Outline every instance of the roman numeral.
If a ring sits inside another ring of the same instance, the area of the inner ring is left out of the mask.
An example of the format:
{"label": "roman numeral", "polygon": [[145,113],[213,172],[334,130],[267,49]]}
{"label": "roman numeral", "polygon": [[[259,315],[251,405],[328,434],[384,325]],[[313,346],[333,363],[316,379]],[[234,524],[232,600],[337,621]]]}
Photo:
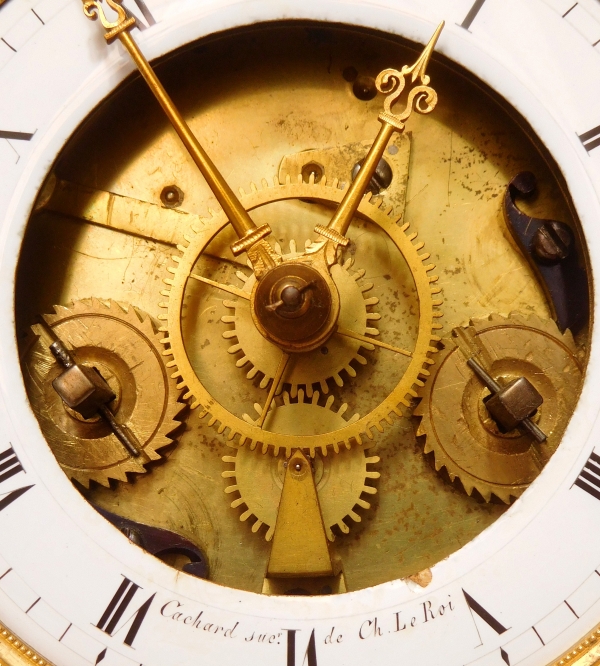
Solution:
{"label": "roman numeral", "polygon": [[471,25],[484,5],[485,0],[476,0],[463,21],[459,26],[460,27],[468,31]]}
{"label": "roman numeral", "polygon": [[136,610],[130,615],[119,625],[130,605],[136,592],[142,588],[125,577],[103,614],[96,626],[98,628],[107,634],[113,636],[131,621],[130,626],[123,642],[127,645],[131,647],[146,615],[154,599],[155,593],[150,597]]}
{"label": "roman numeral", "polygon": [[[20,472],[25,472],[12,446],[9,446],[9,448],[0,453],[0,485]],[[20,488],[0,496],[0,511],[2,511],[30,489],[33,485]]]}
{"label": "roman numeral", "polygon": [[11,446],[0,454],[0,483],[4,482],[20,472],[25,472],[16,454],[11,444]]}
{"label": "roman numeral", "polygon": [[137,25],[141,31],[146,29],[146,28],[156,24],[156,20],[155,20],[146,3],[145,0],[131,0],[136,6],[143,16],[147,24],[147,26],[142,23],[138,18]]}
{"label": "roman numeral", "polygon": [[[463,592],[466,602],[469,607],[475,626],[477,632],[481,642],[483,645],[483,640],[473,616],[473,612],[476,614],[499,635],[505,633],[508,629],[501,624],[497,619],[470,595],[463,589]],[[502,655],[502,657],[508,664],[507,658]]]}
{"label": "roman numeral", "polygon": [[600,500],[600,456],[597,454],[592,452],[582,470],[573,484],[584,490],[592,496],[599,500]]}
{"label": "roman numeral", "polygon": [[600,146],[600,125],[578,136],[582,144],[588,153],[599,146]]}
{"label": "roman numeral", "polygon": [[0,139],[6,140],[7,144],[10,148],[17,156],[16,162],[20,161],[20,155],[19,153],[12,144],[11,141],[30,141],[34,137],[35,133],[31,133],[15,131],[5,130],[0,130]]}
{"label": "roman numeral", "polygon": [[30,141],[33,137],[35,133],[30,133],[18,132],[12,131],[0,130],[0,139],[15,140],[26,141]]}
{"label": "roman numeral", "polygon": [[[296,666],[296,634],[298,630],[293,630],[287,629],[287,656],[286,666]],[[313,628],[309,641],[306,652],[302,661],[302,666],[318,666],[317,662],[316,649],[315,631]]]}

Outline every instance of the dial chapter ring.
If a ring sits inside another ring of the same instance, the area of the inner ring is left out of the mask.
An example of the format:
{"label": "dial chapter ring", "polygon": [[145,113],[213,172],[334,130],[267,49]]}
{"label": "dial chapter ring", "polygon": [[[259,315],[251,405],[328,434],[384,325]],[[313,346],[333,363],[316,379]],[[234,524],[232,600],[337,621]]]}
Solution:
{"label": "dial chapter ring", "polygon": [[[196,374],[186,352],[182,326],[183,297],[189,277],[199,256],[213,239],[229,222],[224,213],[218,213],[199,228],[193,228],[186,241],[189,245],[179,247],[181,255],[172,257],[174,262],[168,269],[171,276],[164,280],[170,289],[164,293],[169,299],[163,304],[168,312],[160,317],[167,323],[162,329],[167,335],[163,340],[165,355],[174,357],[167,365],[174,369],[173,376],[179,381],[178,388],[187,388],[184,398],[193,399],[192,408],[199,408],[202,419],[210,414],[209,424],[219,424],[219,432],[229,430],[227,439],[239,445],[249,444],[253,448],[260,443],[264,452],[272,450],[275,455],[283,448],[288,456],[295,449],[301,449],[313,456],[318,449],[326,455],[328,448],[339,451],[340,445],[350,448],[352,441],[368,449],[374,437],[373,429],[383,431],[384,423],[392,423],[392,415],[401,416],[401,405],[409,406],[409,400],[417,395],[414,386],[422,386],[423,382],[419,377],[425,377],[430,373],[427,369],[434,361],[428,356],[438,350],[431,343],[440,340],[433,332],[442,327],[436,321],[442,314],[434,309],[442,303],[434,297],[440,290],[433,285],[438,277],[429,274],[436,266],[426,263],[430,255],[420,252],[424,244],[415,242],[416,233],[407,234],[408,225],[397,225],[398,219],[390,215],[391,210],[383,210],[364,197],[359,207],[357,215],[376,224],[385,232],[401,253],[413,277],[420,308],[418,331],[410,363],[392,392],[369,413],[354,423],[333,432],[308,436],[300,436],[272,433],[250,424],[230,412],[212,397]],[[335,186],[328,186],[324,179],[317,185],[304,182],[279,184],[269,188],[263,180],[263,187],[241,198],[243,204],[249,211],[279,200],[308,199],[325,204],[339,204],[345,192]]]}

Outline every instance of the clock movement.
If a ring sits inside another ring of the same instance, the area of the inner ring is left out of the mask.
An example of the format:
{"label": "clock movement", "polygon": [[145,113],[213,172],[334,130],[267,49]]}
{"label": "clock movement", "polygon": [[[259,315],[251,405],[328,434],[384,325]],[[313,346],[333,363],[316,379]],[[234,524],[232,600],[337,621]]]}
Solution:
{"label": "clock movement", "polygon": [[4,309],[0,425],[0,659],[12,664],[222,664],[332,665],[409,663],[490,666],[595,663],[600,613],[600,540],[594,525],[600,517],[600,454],[594,450],[597,409],[594,272],[597,250],[599,130],[591,129],[598,107],[600,13],[594,3],[531,2],[520,26],[498,2],[392,3],[375,9],[335,1],[288,11],[276,3],[197,3],[130,0],[11,0],[0,7],[0,89],[13,91],[0,106],[2,239],[0,306]]}

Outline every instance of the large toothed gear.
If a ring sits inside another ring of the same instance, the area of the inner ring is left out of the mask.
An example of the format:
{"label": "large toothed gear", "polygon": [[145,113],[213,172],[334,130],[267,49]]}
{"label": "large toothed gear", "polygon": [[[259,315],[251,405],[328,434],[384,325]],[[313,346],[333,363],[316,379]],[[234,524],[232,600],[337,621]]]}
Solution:
{"label": "large toothed gear", "polygon": [[105,304],[95,299],[74,302],[71,307],[54,306],[55,314],[43,316],[49,328],[73,353],[77,363],[97,368],[116,394],[116,398],[109,406],[119,424],[124,425],[132,432],[140,446],[141,454],[138,458],[132,457],[100,417],[86,420],[65,405],[52,386],[52,381],[64,371],[51,354],[49,347],[52,341],[39,324],[32,326],[33,334],[22,358],[23,372],[29,397],[47,442],[66,474],[86,487],[93,481],[108,487],[110,479],[127,482],[129,473],[144,473],[146,464],[161,458],[160,449],[173,443],[171,433],[181,424],[177,417],[185,406],[177,400],[180,392],[167,370],[162,356],[161,335],[156,332],[149,317],[138,312],[131,306],[126,310],[112,300]]}
{"label": "large toothed gear", "polygon": [[[488,502],[494,495],[506,503],[521,495],[537,476],[558,445],[576,403],[582,375],[581,365],[571,333],[561,334],[553,321],[513,313],[507,317],[492,315],[489,319],[471,320],[470,325],[454,330],[452,338],[443,340],[444,347],[436,360],[435,372],[421,392],[422,399],[414,413],[420,419],[417,435],[425,437],[424,452],[434,454],[436,470],[445,468],[451,480],[459,479],[469,496],[475,490]],[[502,386],[519,377],[526,377],[545,400],[532,419],[547,436],[547,440],[539,445],[530,435],[519,429],[503,433],[489,414],[483,400],[490,392],[467,365],[466,360],[476,352],[489,366],[485,369]]]}
{"label": "large toothed gear", "polygon": [[[163,319],[165,356],[172,357],[167,364],[178,381],[178,387],[187,389],[184,398],[192,400],[192,408],[197,408],[201,418],[205,418],[222,433],[226,433],[229,441],[237,446],[261,443],[263,451],[271,450],[276,456],[281,449],[288,455],[295,449],[301,449],[314,457],[316,451],[339,450],[354,444],[371,446],[375,431],[382,432],[386,423],[391,423],[394,415],[402,416],[402,406],[408,407],[418,388],[430,373],[429,368],[434,362],[429,356],[437,351],[436,342],[440,340],[436,333],[441,327],[436,318],[442,316],[438,309],[442,302],[438,295],[441,289],[435,285],[438,278],[432,274],[435,265],[428,263],[430,255],[423,251],[424,243],[416,240],[417,232],[408,233],[408,223],[399,224],[400,218],[393,216],[391,208],[384,211],[380,202],[372,203],[368,194],[361,201],[356,215],[378,226],[398,249],[412,275],[419,304],[419,321],[409,359],[391,393],[368,413],[354,423],[347,423],[338,429],[311,436],[297,435],[294,428],[288,433],[276,433],[246,422],[214,398],[194,370],[186,349],[182,321],[182,307],[188,281],[200,256],[211,242],[230,222],[222,211],[191,229],[168,268],[169,276],[164,280],[168,288],[161,293],[166,298],[161,304],[167,311],[158,317]],[[253,185],[250,193],[242,193],[241,202],[248,211],[279,201],[301,199],[336,207],[345,195],[335,179],[330,186],[324,177],[319,183],[304,183],[300,177],[295,184],[289,181],[281,185],[276,178],[272,187],[264,180],[260,189]],[[364,302],[361,292],[361,307]]]}
{"label": "large toothed gear", "polygon": [[[366,342],[334,335],[323,348],[299,355],[286,376],[285,383],[291,385],[291,393],[294,397],[302,386],[311,396],[314,385],[318,385],[322,393],[329,393],[328,379],[332,378],[339,388],[344,385],[344,375],[356,377],[356,365],[364,365],[368,362],[360,352],[361,348],[372,350],[373,346]],[[246,378],[253,380],[257,375],[261,375],[260,388],[266,388],[276,373],[280,355],[278,348],[263,337],[253,323],[249,300],[224,300],[225,306],[234,309],[234,314],[221,317],[224,323],[233,324],[234,328],[224,332],[223,337],[235,340],[228,352],[237,356],[236,365],[246,371]],[[380,319],[380,315],[369,310],[378,303],[378,298],[365,296],[374,285],[362,281],[365,271],[350,272],[354,260],[350,258],[343,263],[332,266],[331,274],[340,295],[339,326],[363,335],[378,335],[378,330],[371,324]],[[242,283],[244,291],[251,292],[256,280],[255,276],[238,272],[238,277]],[[290,253],[282,255],[284,261],[301,255],[296,250],[296,241],[290,241]],[[281,255],[281,249],[277,244],[274,249]]]}
{"label": "large toothed gear", "polygon": [[[328,539],[335,540],[332,527],[336,526],[344,533],[349,533],[351,523],[361,522],[361,516],[355,511],[356,507],[369,510],[370,504],[364,496],[376,494],[377,488],[367,482],[381,476],[370,467],[380,461],[378,456],[368,457],[364,450],[355,447],[336,456],[316,455],[313,461],[315,481],[321,511]],[[221,474],[235,483],[225,489],[226,493],[236,495],[230,506],[234,508],[244,507],[240,521],[253,520],[252,531],[257,532],[266,525],[265,538],[271,540],[275,527],[285,472],[285,456],[265,456],[257,450],[244,447],[237,450],[236,456],[225,456],[223,460],[229,469]],[[345,404],[336,411],[332,410],[334,399],[330,395],[323,407],[319,405],[321,396],[316,390],[309,401],[305,401],[304,391],[300,388],[297,401],[292,400],[287,392],[283,393],[280,405],[269,413],[270,427],[275,432],[288,432],[291,426],[296,427],[301,435],[313,435],[323,431],[340,429],[347,423],[343,416],[347,408]],[[256,410],[259,415],[262,410],[261,405],[255,405]],[[359,416],[355,415],[349,421],[356,420]]]}

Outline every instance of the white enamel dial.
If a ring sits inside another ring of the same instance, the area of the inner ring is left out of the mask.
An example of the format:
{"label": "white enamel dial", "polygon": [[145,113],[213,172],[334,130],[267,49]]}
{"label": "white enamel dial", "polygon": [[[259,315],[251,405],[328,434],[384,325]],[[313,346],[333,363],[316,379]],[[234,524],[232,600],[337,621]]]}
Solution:
{"label": "white enamel dial", "polygon": [[[14,334],[14,276],[24,230],[35,198],[57,154],[87,115],[134,70],[122,46],[107,46],[100,29],[83,16],[81,0],[9,0],[0,7],[0,416],[0,623],[56,666],[110,665],[185,666],[200,663],[215,665],[334,666],[413,664],[424,666],[539,666],[551,664],[600,623],[600,490],[575,484],[600,450],[600,351],[594,330],[584,389],[559,449],[527,492],[493,526],[432,569],[432,583],[425,589],[402,579],[344,595],[315,598],[274,598],[231,589],[182,575],[131,544],[93,510],[67,480],[44,441],[25,394]],[[124,0],[145,28],[134,35],[149,60],[212,33],[264,21],[306,19],[363,26],[426,43],[438,22],[447,21],[436,50],[483,80],[525,118],[560,166],[582,225],[593,269],[600,263],[600,5],[594,0],[383,0],[377,3],[324,0],[296,3],[250,0]]]}

